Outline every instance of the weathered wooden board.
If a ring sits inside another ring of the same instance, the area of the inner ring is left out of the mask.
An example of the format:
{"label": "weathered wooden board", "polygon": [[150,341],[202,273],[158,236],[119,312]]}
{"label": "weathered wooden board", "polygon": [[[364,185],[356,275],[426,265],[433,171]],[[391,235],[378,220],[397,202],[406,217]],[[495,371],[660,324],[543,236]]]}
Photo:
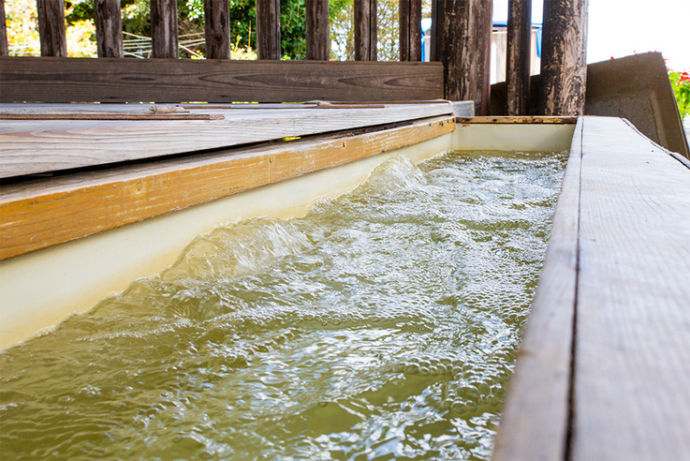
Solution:
{"label": "weathered wooden board", "polygon": [[510,0],[507,28],[506,75],[506,115],[529,115],[529,95],[531,52],[531,0]]}
{"label": "weathered wooden board", "polygon": [[0,178],[89,166],[241,145],[272,140],[414,120],[453,113],[453,105],[446,103],[430,104],[393,105],[380,108],[310,109],[264,109],[193,110],[193,115],[222,116],[222,120],[170,120],[158,121],[140,120],[128,121],[82,120],[0,120]]}
{"label": "weathered wooden board", "polygon": [[167,59],[114,59],[2,57],[0,61],[0,102],[50,102],[59,103],[99,101],[104,102],[171,102],[194,101],[219,102],[251,101],[266,102],[294,102],[318,99],[327,100],[368,101],[425,100],[443,98],[443,66],[439,63],[406,62],[402,63],[288,61],[283,62]]}
{"label": "weathered wooden board", "polygon": [[545,116],[472,116],[468,117],[457,117],[455,122],[466,124],[575,124],[577,121],[577,117]]}
{"label": "weathered wooden board", "polygon": [[354,42],[355,60],[360,61],[377,61],[377,4],[376,0],[354,0]]}
{"label": "weathered wooden board", "polygon": [[66,27],[64,13],[64,0],[37,0],[37,11],[41,52],[41,56],[54,56],[63,57],[67,56]]}
{"label": "weathered wooden board", "polygon": [[573,326],[577,296],[576,294],[579,210],[582,122],[576,128],[566,171],[556,211],[543,270],[532,306],[526,330],[519,351],[516,371],[511,380],[495,444],[493,456],[494,461],[531,460],[553,460],[566,459],[565,453],[569,426]]}
{"label": "weathered wooden board", "polygon": [[230,59],[230,26],[229,3],[227,0],[204,0],[204,13],[205,41],[206,51],[205,55],[207,59]]}
{"label": "weathered wooden board", "polygon": [[120,58],[124,57],[120,0],[95,0],[94,8],[95,12],[95,20],[98,56],[102,58],[107,57]]}
{"label": "weathered wooden board", "polygon": [[400,61],[421,61],[422,54],[421,33],[422,7],[421,0],[399,0],[399,39]]}
{"label": "weathered wooden board", "polygon": [[305,0],[306,19],[306,37],[307,59],[314,60],[328,61],[330,57],[329,15],[329,4],[328,0]]}
{"label": "weathered wooden board", "polygon": [[177,0],[151,0],[150,4],[153,58],[178,58],[178,35],[177,12]]}
{"label": "weathered wooden board", "polygon": [[154,163],[147,166],[129,166],[103,172],[84,173],[34,182],[27,185],[0,186],[0,260],[138,221],[165,213],[326,168],[337,166],[384,152],[408,146],[452,132],[454,128],[453,116],[443,116],[397,128],[348,137],[338,136],[310,141],[279,144],[275,146],[205,155]]}
{"label": "weathered wooden board", "polygon": [[256,15],[257,37],[257,54],[259,59],[270,60],[279,60],[281,56],[280,14],[280,0],[256,0]]}
{"label": "weathered wooden board", "polygon": [[574,405],[574,421],[571,460],[659,460],[686,459],[690,450],[688,431],[690,416],[690,183],[690,169],[644,138],[621,119],[585,118],[584,125],[580,212],[580,239]]}

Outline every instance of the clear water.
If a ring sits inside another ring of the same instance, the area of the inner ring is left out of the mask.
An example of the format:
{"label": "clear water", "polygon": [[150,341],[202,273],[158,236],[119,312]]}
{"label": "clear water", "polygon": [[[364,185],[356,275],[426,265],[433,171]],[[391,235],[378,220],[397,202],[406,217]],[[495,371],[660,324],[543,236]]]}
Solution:
{"label": "clear water", "polygon": [[88,313],[69,318],[53,332],[0,353],[0,450],[3,459],[39,458],[238,459],[485,459],[489,456],[507,381],[514,365],[516,347],[540,271],[566,155],[473,155],[453,153],[415,167],[402,158],[383,165],[354,193],[316,205],[306,217],[292,220],[254,219],[218,229],[195,240],[172,267],[157,276],[137,281],[122,294],[105,300]]}

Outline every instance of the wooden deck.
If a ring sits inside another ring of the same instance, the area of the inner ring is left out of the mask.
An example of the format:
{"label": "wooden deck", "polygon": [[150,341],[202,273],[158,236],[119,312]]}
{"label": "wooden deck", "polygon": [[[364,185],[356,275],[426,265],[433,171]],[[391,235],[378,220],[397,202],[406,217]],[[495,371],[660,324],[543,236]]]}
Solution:
{"label": "wooden deck", "polygon": [[690,282],[690,168],[679,158],[645,138],[629,122],[614,118],[582,117],[577,126],[544,269],[526,331],[495,446],[494,460],[640,460],[687,459],[690,449],[690,385]]}

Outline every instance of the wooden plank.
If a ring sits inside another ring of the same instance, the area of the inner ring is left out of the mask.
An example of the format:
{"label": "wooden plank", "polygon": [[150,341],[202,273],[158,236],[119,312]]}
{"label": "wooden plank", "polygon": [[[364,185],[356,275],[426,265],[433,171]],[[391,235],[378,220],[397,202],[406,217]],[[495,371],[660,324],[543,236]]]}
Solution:
{"label": "wooden plank", "polygon": [[142,60],[105,58],[101,59],[4,57],[0,59],[0,102],[83,102],[90,101],[113,102],[166,102],[199,101],[217,102],[252,101],[270,102],[311,100],[386,101],[418,99],[426,100],[443,98],[443,68],[437,63],[384,63],[291,61],[277,62],[206,60]]}
{"label": "wooden plank", "polygon": [[492,22],[492,0],[438,0],[438,11],[439,25],[437,51],[438,59],[444,64],[445,98],[452,100],[474,100],[476,114],[481,115],[488,115],[490,96],[490,41]]}
{"label": "wooden plank", "polygon": [[67,56],[66,35],[66,29],[64,15],[64,0],[37,0],[38,23],[39,27],[41,54],[43,56],[52,56],[63,57]]}
{"label": "wooden plank", "polygon": [[507,95],[506,106],[506,115],[529,115],[529,93],[531,54],[531,0],[509,0],[509,12],[507,28],[506,88]]}
{"label": "wooden plank", "polygon": [[575,124],[577,121],[577,117],[549,116],[476,116],[472,117],[457,117],[455,122],[465,124]]}
{"label": "wooden plank", "polygon": [[55,113],[33,114],[0,114],[0,120],[126,120],[138,120],[159,121],[166,120],[170,121],[175,120],[217,120],[224,119],[224,116],[220,114],[157,114],[153,113],[149,114],[103,113],[94,113],[66,114]]}
{"label": "wooden plank", "polygon": [[[451,114],[454,110],[449,103],[387,106],[383,108],[359,108],[320,110],[307,109],[281,110],[243,110],[239,109],[221,110],[208,110],[207,114],[224,116],[222,120],[175,120],[155,121],[143,120],[123,121],[87,120],[0,120],[0,178],[164,156],[239,145],[321,133],[387,124]],[[195,110],[194,114],[204,114],[202,110]]]}
{"label": "wooden plank", "polygon": [[178,36],[177,13],[177,0],[151,0],[150,4],[151,12],[152,43],[153,55],[154,58],[178,58]]}
{"label": "wooden plank", "polygon": [[376,0],[354,0],[354,37],[355,61],[377,61],[377,5]]}
{"label": "wooden plank", "polygon": [[0,56],[9,56],[8,43],[6,23],[6,18],[5,11],[4,0],[0,0]]}
{"label": "wooden plank", "polygon": [[583,127],[581,121],[576,128],[570,155],[553,221],[546,258],[521,345],[518,351],[517,367],[510,383],[495,443],[493,461],[532,460],[554,460],[567,459],[566,449],[569,430],[572,347],[577,296],[577,266],[580,195],[580,170],[582,151],[581,142]]}
{"label": "wooden plank", "polygon": [[281,56],[280,16],[280,4],[279,0],[256,0],[256,7],[257,33],[257,54],[259,59],[272,60],[279,60]]}
{"label": "wooden plank", "polygon": [[124,57],[122,33],[122,26],[120,0],[95,0],[95,20],[97,41],[98,57],[109,57],[120,58]]}
{"label": "wooden plank", "polygon": [[585,108],[585,96],[587,73],[586,55],[587,17],[587,0],[544,0],[544,20],[541,65],[542,85],[539,97],[539,114],[548,115],[583,115]]}
{"label": "wooden plank", "polygon": [[421,41],[421,27],[422,11],[421,0],[399,0],[399,39],[400,61],[421,61],[422,54]]}
{"label": "wooden plank", "polygon": [[205,55],[207,59],[230,59],[230,27],[229,4],[228,0],[204,0],[205,33],[206,51]]}
{"label": "wooden plank", "polygon": [[305,4],[306,10],[306,31],[307,59],[326,61],[330,59],[329,13],[329,4],[328,0],[306,0]]}
{"label": "wooden plank", "polygon": [[348,137],[332,137],[328,139],[284,144],[274,147],[242,151],[229,151],[225,153],[157,163],[149,166],[130,167],[107,172],[87,173],[24,185],[4,186],[0,190],[0,259],[4,259],[205,202],[315,171],[340,165],[388,151],[408,146],[452,132],[454,125],[452,116],[445,116],[392,129]]}
{"label": "wooden plank", "polygon": [[621,119],[586,117],[583,144],[580,237],[580,268],[578,286],[577,329],[572,460],[658,460],[686,459],[690,450],[688,427],[690,416],[690,284],[690,170],[634,130]]}

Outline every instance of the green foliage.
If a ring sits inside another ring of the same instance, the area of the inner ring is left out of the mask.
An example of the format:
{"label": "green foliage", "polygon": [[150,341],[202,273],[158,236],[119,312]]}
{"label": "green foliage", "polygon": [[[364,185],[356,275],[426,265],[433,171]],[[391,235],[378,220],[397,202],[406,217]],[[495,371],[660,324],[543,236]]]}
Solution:
{"label": "green foliage", "polygon": [[683,119],[690,114],[690,74],[687,72],[675,72],[673,71],[669,73],[670,81],[677,101],[681,118]]}

